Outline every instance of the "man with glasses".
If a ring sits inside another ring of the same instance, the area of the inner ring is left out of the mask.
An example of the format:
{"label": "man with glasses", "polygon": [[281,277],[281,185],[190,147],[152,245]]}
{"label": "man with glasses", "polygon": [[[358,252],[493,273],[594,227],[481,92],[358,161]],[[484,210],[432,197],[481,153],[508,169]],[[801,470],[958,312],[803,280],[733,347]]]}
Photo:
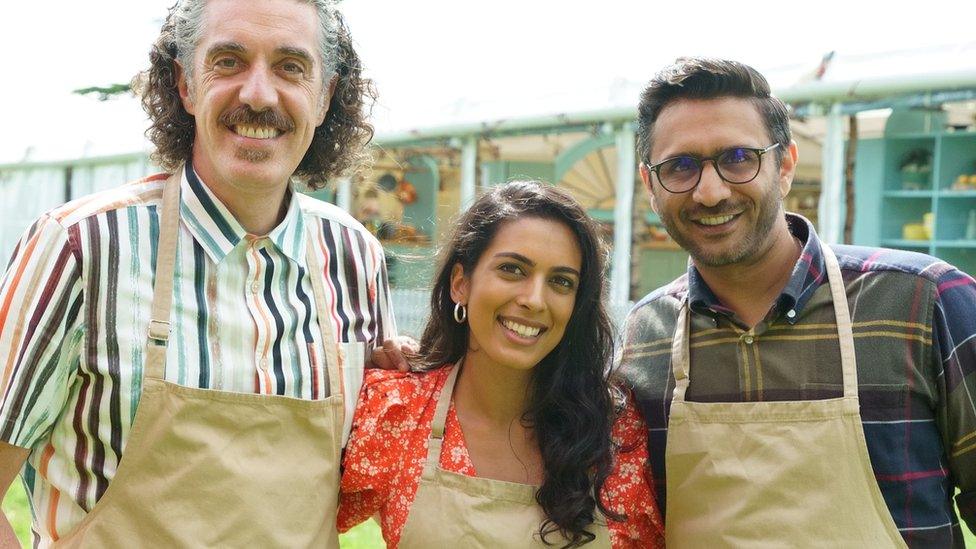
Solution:
{"label": "man with glasses", "polygon": [[632,385],[648,424],[651,467],[670,545],[684,547],[823,545],[841,547],[964,547],[953,495],[970,530],[976,526],[976,281],[933,256],[893,250],[823,244],[808,220],[783,210],[783,200],[790,189],[798,156],[785,105],[773,96],[763,75],[738,62],[707,59],[680,59],[651,80],[639,104],[638,150],[641,176],[655,209],[672,238],[691,254],[687,273],[642,299],[629,314],[619,367]]}

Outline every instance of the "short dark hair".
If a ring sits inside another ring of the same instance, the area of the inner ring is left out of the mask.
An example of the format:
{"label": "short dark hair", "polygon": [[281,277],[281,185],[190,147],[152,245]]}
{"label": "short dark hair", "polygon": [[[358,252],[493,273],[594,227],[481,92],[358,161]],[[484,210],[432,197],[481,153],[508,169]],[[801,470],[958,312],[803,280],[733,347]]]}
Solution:
{"label": "short dark hair", "polygon": [[752,67],[736,61],[695,57],[677,58],[674,64],[664,68],[653,77],[642,92],[638,108],[637,152],[640,161],[649,163],[654,125],[662,110],[671,102],[681,99],[710,99],[728,97],[751,99],[763,118],[770,140],[781,145],[776,156],[778,162],[788,149],[791,139],[788,109],[782,101],[772,95],[767,80]]}
{"label": "short dark hair", "polygon": [[598,517],[597,508],[607,517],[622,519],[606,508],[597,496],[612,469],[613,453],[611,438],[612,423],[620,393],[613,389],[609,367],[613,346],[613,329],[605,306],[606,250],[595,223],[575,199],[553,186],[537,181],[514,181],[494,188],[480,197],[461,217],[442,251],[431,297],[431,313],[420,341],[420,351],[425,370],[460,360],[468,350],[469,327],[453,319],[454,303],[451,296],[451,277],[454,266],[459,264],[468,277],[503,225],[527,218],[538,218],[560,222],[574,233],[581,252],[581,272],[574,308],[561,341],[533,370],[528,411],[522,419],[534,427],[545,470],[544,480],[535,497],[547,517],[540,530],[544,541],[548,534],[560,533],[575,547],[595,538],[588,529]]}

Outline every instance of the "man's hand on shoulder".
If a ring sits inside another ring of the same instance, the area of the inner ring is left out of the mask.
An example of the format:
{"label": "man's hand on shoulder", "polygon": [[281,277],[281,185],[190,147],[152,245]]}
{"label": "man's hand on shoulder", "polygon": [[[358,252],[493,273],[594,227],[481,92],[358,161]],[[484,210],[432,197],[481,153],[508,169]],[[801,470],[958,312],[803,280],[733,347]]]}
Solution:
{"label": "man's hand on shoulder", "polygon": [[381,346],[374,348],[366,365],[367,368],[378,368],[388,370],[397,370],[405,373],[411,369],[408,358],[417,354],[419,350],[419,342],[408,336],[398,336],[393,339],[385,340]]}

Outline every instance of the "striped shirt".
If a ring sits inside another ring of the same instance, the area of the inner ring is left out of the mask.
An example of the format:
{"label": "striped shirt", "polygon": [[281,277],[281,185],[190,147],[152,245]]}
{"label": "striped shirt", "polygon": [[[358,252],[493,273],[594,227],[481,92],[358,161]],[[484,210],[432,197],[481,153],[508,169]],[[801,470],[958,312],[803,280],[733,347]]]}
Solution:
{"label": "striped shirt", "polygon": [[[875,476],[894,521],[910,547],[965,547],[952,499],[958,487],[957,506],[970,528],[976,531],[976,281],[946,263],[922,254],[892,250],[832,245],[840,264],[852,315],[862,423]],[[626,325],[620,367],[633,388],[649,427],[650,462],[660,509],[666,513],[665,454],[669,409],[675,383],[669,359],[679,303],[687,295],[691,310],[691,374],[687,400],[699,402],[737,402],[827,399],[841,397],[843,389],[835,319],[819,240],[810,222],[788,213],[790,231],[806,245],[786,287],[763,321],[751,330],[728,309],[722,306],[693,266],[676,281],[649,294],[632,309]]]}
{"label": "striped shirt", "polygon": [[[36,539],[42,544],[68,533],[95,505],[116,473],[139,401],[154,280],[164,173],[65,204],[36,220],[18,244],[0,288],[0,353],[2,396],[0,403],[0,440],[32,451],[21,475],[31,501]],[[328,379],[306,255],[306,238],[314,238],[313,247],[325,272],[327,309],[340,345],[344,394],[357,395],[365,353],[374,344],[395,335],[383,251],[377,240],[343,210],[292,191],[284,220],[265,237],[250,236],[188,166],[182,177],[179,232],[166,380],[182,385],[242,393],[273,394],[313,400],[327,397]],[[350,421],[356,398],[349,398],[346,415]]]}

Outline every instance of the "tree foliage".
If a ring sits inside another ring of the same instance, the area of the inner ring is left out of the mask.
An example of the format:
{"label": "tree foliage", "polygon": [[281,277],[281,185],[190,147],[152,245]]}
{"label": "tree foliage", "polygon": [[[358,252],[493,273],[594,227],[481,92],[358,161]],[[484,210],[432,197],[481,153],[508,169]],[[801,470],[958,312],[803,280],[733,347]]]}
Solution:
{"label": "tree foliage", "polygon": [[73,90],[73,93],[81,95],[89,95],[96,94],[98,101],[105,101],[126,93],[131,92],[131,85],[127,83],[125,84],[111,84],[107,86],[95,86]]}

